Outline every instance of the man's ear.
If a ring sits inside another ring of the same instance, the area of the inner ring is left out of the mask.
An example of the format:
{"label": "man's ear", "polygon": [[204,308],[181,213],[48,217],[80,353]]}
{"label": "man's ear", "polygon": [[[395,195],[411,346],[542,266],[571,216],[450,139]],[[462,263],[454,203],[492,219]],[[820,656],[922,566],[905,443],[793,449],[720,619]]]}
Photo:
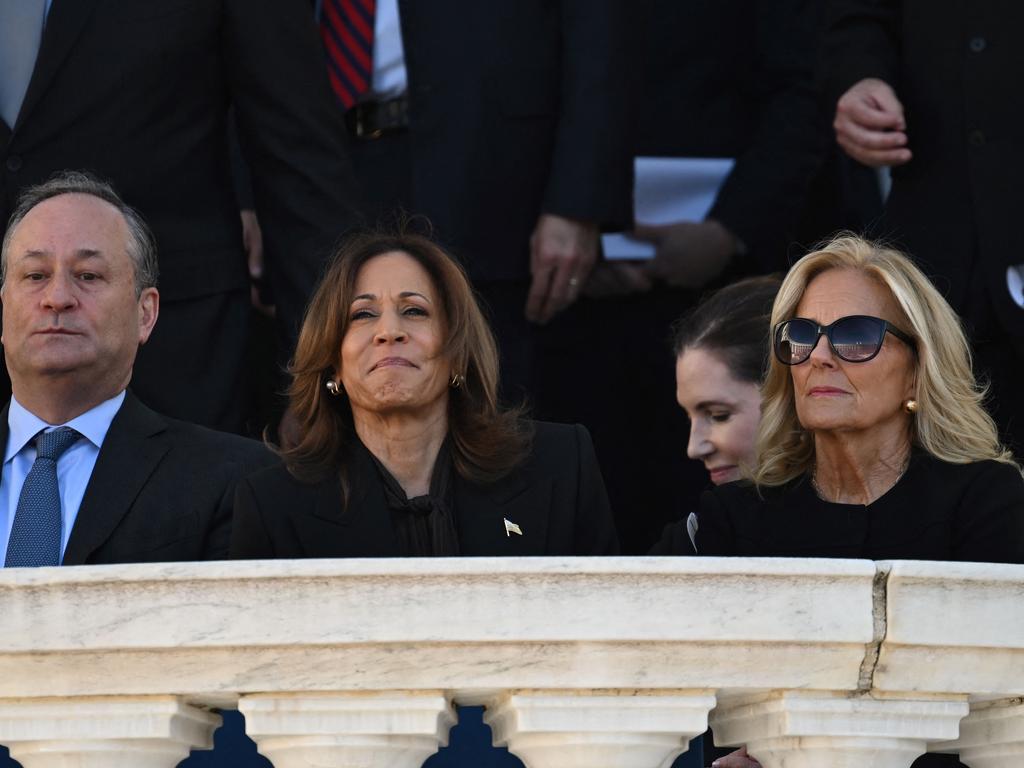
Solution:
{"label": "man's ear", "polygon": [[145,344],[152,332],[159,314],[159,294],[156,288],[151,287],[143,290],[138,300],[139,332],[139,345]]}

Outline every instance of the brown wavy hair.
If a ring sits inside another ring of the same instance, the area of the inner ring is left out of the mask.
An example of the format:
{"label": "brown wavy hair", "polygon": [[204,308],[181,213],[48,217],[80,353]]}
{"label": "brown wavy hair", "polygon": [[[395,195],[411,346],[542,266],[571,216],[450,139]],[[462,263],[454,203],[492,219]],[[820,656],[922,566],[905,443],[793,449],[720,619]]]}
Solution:
{"label": "brown wavy hair", "polygon": [[396,251],[410,256],[427,271],[440,298],[445,339],[441,353],[451,361],[452,370],[465,376],[463,384],[449,393],[448,422],[454,468],[463,479],[482,484],[505,476],[529,454],[533,426],[524,417],[524,407],[506,408],[498,403],[499,366],[497,344],[462,267],[446,251],[428,237],[401,229],[393,232],[364,232],[345,239],[337,250],[308,306],[289,371],[292,377],[288,392],[291,425],[283,436],[281,455],[292,476],[310,483],[338,475],[345,489],[345,459],[356,436],[350,404],[343,390],[336,397],[327,392],[326,381],[337,376],[339,350],[348,329],[357,276],[363,265],[377,256]]}

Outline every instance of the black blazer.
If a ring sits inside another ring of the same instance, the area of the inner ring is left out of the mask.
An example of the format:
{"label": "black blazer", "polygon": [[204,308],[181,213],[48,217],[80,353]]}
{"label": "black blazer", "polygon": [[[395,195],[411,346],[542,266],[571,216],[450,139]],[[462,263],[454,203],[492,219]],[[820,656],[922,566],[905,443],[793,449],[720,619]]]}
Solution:
{"label": "black blazer", "polygon": [[[870,505],[835,504],[821,500],[805,477],[780,487],[762,489],[761,495],[747,482],[730,483],[703,494],[698,515],[697,552],[702,555],[821,557],[1024,563],[1024,478],[1015,466],[993,461],[954,465],[919,453],[913,456],[909,469],[893,488]],[[658,553],[667,554],[663,546]]]}
{"label": "black blazer", "polygon": [[[484,488],[454,477],[454,497],[461,554],[472,556],[555,555],[605,555],[619,552],[611,513],[589,435],[584,427],[538,423],[532,453],[526,462],[503,479]],[[298,481],[281,465],[249,475],[238,487],[231,543],[232,558],[385,557],[400,555],[389,511],[375,467],[367,456],[351,466],[349,504],[343,507],[337,478],[311,485]],[[505,519],[519,526],[523,535],[506,534]]]}
{"label": "black blazer", "polygon": [[268,255],[267,273],[283,324],[297,326],[329,246],[351,220],[353,183],[342,140],[343,127],[327,84],[320,43],[305,1],[294,0],[53,0],[36,64],[17,123],[9,127],[0,119],[0,220],[6,222],[19,189],[65,169],[88,169],[112,181],[126,202],[139,210],[153,229],[159,249],[161,295],[169,301],[249,288],[237,205],[230,172],[226,122],[229,105],[234,106],[241,142],[252,171],[255,197]]}
{"label": "black blazer", "polygon": [[1018,226],[1020,200],[1024,197],[1024,91],[1020,88],[1019,73],[1024,71],[1024,50],[1018,42],[1024,24],[1024,4],[992,0],[833,0],[833,15],[826,46],[830,109],[846,89],[865,77],[878,77],[891,85],[904,106],[912,161],[892,170],[892,189],[878,233],[905,247],[920,262],[961,316],[979,299],[971,292],[985,289],[1004,328],[1024,333],[1024,314],[1011,300],[1006,285],[1006,267],[1021,262]]}
{"label": "black blazer", "polygon": [[807,186],[825,154],[826,124],[822,121],[813,70],[818,29],[816,3],[809,0],[643,0],[635,5],[643,24],[634,55],[640,73],[635,114],[638,155],[736,158],[736,163],[707,216],[719,220],[743,241],[750,253],[737,264],[738,272],[746,274],[788,269],[787,250],[806,200]]}
{"label": "black blazer", "polygon": [[631,219],[627,33],[630,18],[625,0],[487,0],[483,2],[398,0],[408,82],[412,176],[410,209],[430,217],[440,238],[464,260],[473,280],[524,280],[529,278],[528,239],[541,212],[601,223],[623,225]]}
{"label": "black blazer", "polygon": [[[64,554],[63,565],[182,561],[225,559],[227,552],[235,484],[242,475],[274,461],[273,455],[258,442],[166,418],[150,410],[129,392],[109,428],[85,493]],[[7,405],[0,413],[0,446],[5,446],[8,436]]]}

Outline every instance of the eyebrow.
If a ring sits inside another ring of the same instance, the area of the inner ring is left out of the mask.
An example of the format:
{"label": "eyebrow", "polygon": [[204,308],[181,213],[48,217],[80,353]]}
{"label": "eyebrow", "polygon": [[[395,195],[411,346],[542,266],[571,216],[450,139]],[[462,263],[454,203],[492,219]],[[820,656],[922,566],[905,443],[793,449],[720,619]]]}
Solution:
{"label": "eyebrow", "polygon": [[[398,294],[399,298],[419,297],[428,303],[431,303],[430,299],[420,293],[412,291],[403,291]],[[353,298],[353,302],[360,300],[367,300],[374,301],[379,298],[374,294],[366,293],[368,294],[361,294]]]}
{"label": "eyebrow", "polygon": [[[74,256],[78,258],[103,258],[103,252],[93,249],[79,249],[74,252]],[[52,256],[52,252],[47,250],[34,249],[25,252],[19,257],[20,259],[41,258]]]}
{"label": "eyebrow", "polygon": [[696,406],[696,410],[703,410],[714,407],[721,407],[734,408],[736,407],[735,403],[725,401],[710,400],[699,402]]}

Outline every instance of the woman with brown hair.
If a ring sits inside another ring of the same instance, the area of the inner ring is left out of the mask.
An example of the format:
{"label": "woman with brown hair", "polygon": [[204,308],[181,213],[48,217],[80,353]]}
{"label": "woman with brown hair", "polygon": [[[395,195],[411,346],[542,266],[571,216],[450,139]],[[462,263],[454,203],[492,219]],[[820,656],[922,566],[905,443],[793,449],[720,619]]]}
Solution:
{"label": "woman with brown hair", "polygon": [[295,420],[294,433],[282,451],[283,465],[253,475],[238,486],[231,553],[239,558],[498,555],[613,554],[618,550],[611,513],[589,436],[584,427],[529,422],[519,409],[503,409],[498,402],[498,356],[494,339],[462,268],[438,245],[418,234],[360,235],[342,245],[313,298],[305,318],[291,368],[290,411]]}

